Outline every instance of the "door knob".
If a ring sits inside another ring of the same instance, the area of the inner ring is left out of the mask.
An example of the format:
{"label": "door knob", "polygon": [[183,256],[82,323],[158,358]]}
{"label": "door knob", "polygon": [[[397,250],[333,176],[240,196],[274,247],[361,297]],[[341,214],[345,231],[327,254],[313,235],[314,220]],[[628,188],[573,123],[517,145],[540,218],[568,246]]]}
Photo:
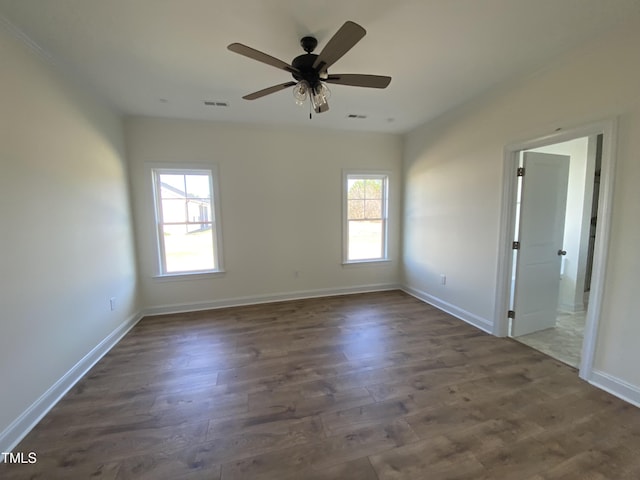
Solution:
{"label": "door knob", "polygon": [[564,250],[560,250],[562,249],[558,250],[557,255],[559,256],[563,256],[567,254],[568,253]]}

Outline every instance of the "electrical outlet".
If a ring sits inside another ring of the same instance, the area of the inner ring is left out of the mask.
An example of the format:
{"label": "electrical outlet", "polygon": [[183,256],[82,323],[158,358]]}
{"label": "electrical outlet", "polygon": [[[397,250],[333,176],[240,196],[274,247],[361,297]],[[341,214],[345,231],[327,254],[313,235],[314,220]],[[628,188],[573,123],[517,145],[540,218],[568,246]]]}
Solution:
{"label": "electrical outlet", "polygon": [[110,300],[110,310],[113,311],[115,310],[116,306],[116,299],[115,297],[111,297]]}
{"label": "electrical outlet", "polygon": [[441,274],[440,276],[441,280],[441,284],[444,285],[446,285],[446,276],[445,274]]}

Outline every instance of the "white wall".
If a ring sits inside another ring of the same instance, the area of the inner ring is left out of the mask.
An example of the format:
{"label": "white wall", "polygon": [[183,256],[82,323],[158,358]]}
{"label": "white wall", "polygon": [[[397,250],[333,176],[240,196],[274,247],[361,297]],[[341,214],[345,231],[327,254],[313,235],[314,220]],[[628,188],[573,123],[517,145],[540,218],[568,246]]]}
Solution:
{"label": "white wall", "polygon": [[[141,288],[138,302],[122,125],[118,117],[0,30],[0,164],[0,224],[1,315],[0,320],[0,449],[6,452],[30,419],[36,419],[38,407],[55,398],[49,394],[82,359],[124,325],[130,324],[140,307],[162,310],[374,288],[398,284],[402,267],[407,288],[483,328],[491,329],[494,307],[504,145],[552,132],[557,126],[575,126],[619,114],[618,158],[607,283],[596,355],[596,370],[640,392],[640,355],[637,351],[640,271],[640,224],[637,220],[640,176],[640,55],[640,25],[633,26],[518,84],[497,90],[408,134],[405,142],[393,135],[286,130],[213,123],[137,118],[128,121],[126,131]],[[150,191],[145,162],[213,162],[219,165],[226,274],[217,277],[175,282],[154,279],[154,241]],[[341,181],[343,169],[391,170],[390,229],[391,262],[373,266],[341,266]],[[404,199],[404,243],[400,246],[401,195]],[[109,310],[109,297],[116,297],[116,311]],[[447,274],[447,285],[440,284],[440,273]]]}
{"label": "white wall", "polygon": [[[57,383],[83,358],[136,312],[136,276],[121,119],[62,76],[52,67],[0,28],[0,185],[0,377],[0,451],[7,451],[43,412],[74,380]],[[117,309],[111,312],[109,300],[116,296]]]}
{"label": "white wall", "polygon": [[[134,118],[127,121],[126,130],[144,305],[151,311],[163,311],[199,308],[327,293],[393,286],[399,283],[399,237],[400,229],[402,138],[395,135],[331,132],[306,128],[295,130],[192,121]],[[150,182],[144,166],[148,163],[192,163],[217,164],[219,173],[224,265],[226,273],[212,277],[175,280],[154,279],[157,259]],[[342,173],[343,169],[387,170],[391,172],[389,237],[391,262],[373,265],[342,266]]]}
{"label": "white wall", "polygon": [[[404,253],[405,283],[415,293],[449,306],[451,310],[485,328],[493,325],[495,296],[504,150],[505,146],[553,133],[556,128],[579,126],[618,115],[617,163],[610,248],[602,315],[596,351],[595,371],[619,387],[625,386],[640,402],[640,352],[636,344],[640,335],[640,296],[637,291],[640,280],[640,226],[637,209],[640,204],[640,89],[640,54],[640,25],[636,23],[607,36],[529,78],[495,90],[467,105],[417,129],[407,136],[404,157],[405,198],[404,221]],[[448,274],[447,286],[439,285],[439,273]]]}
{"label": "white wall", "polygon": [[530,151],[570,156],[570,160],[565,225],[563,241],[563,249],[568,253],[563,258],[563,265],[559,293],[559,310],[571,313],[583,311],[584,307],[583,297],[588,248],[595,161],[596,137],[590,139],[586,137],[534,149]]}

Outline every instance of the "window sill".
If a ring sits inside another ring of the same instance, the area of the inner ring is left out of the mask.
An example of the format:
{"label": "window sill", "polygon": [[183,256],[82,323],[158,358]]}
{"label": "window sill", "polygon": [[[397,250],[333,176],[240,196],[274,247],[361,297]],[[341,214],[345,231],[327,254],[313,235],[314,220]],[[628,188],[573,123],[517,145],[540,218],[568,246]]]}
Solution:
{"label": "window sill", "polygon": [[380,266],[391,263],[392,259],[374,259],[370,260],[365,260],[343,261],[342,266],[344,267],[370,266],[380,265]]}
{"label": "window sill", "polygon": [[223,270],[217,270],[215,271],[198,272],[188,273],[164,274],[160,275],[156,275],[152,276],[153,281],[164,282],[192,280],[206,279],[218,277],[223,276],[226,272]]}

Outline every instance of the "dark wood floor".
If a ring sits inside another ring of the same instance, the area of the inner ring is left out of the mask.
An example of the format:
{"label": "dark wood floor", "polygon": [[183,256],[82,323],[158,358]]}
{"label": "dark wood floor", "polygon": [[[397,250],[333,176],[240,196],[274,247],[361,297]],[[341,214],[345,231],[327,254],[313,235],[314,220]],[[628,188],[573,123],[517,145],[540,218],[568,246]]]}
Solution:
{"label": "dark wood floor", "polygon": [[399,291],[275,303],[186,314],[145,318],[71,390],[14,451],[37,452],[37,463],[29,465],[0,465],[1,479],[165,479],[280,480],[495,479],[499,480],[602,479],[640,479],[640,410],[579,380],[575,370],[514,341],[492,337]]}

